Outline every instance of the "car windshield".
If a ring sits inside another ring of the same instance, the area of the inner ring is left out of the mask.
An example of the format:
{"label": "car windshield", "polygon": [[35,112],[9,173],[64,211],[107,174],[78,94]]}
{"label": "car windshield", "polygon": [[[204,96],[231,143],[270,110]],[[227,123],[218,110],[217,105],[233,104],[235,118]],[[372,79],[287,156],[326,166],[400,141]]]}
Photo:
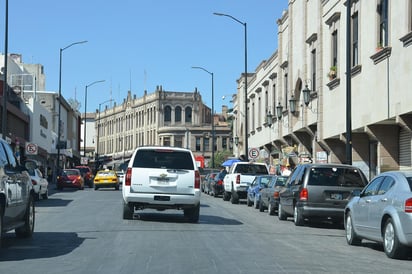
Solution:
{"label": "car windshield", "polygon": [[65,169],[64,174],[68,176],[79,175],[79,171],[77,170],[66,170]]}

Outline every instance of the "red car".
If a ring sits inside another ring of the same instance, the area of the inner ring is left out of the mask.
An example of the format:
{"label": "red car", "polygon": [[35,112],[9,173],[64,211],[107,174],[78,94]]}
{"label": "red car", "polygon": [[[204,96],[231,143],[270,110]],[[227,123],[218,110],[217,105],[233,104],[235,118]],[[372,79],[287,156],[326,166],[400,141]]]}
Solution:
{"label": "red car", "polygon": [[81,174],[79,169],[64,169],[61,175],[57,177],[57,190],[61,190],[66,187],[67,188],[78,188],[79,190],[83,190],[84,188],[84,180]]}
{"label": "red car", "polygon": [[93,187],[93,174],[91,168],[88,166],[75,166],[75,168],[80,170],[80,172],[84,179],[84,182],[89,188]]}

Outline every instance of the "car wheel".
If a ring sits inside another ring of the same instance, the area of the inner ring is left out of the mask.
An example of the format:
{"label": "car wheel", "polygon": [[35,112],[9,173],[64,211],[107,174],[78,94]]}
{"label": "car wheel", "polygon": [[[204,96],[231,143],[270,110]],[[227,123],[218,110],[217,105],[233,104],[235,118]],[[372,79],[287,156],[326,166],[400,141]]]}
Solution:
{"label": "car wheel", "polygon": [[234,191],[232,191],[230,199],[230,202],[233,204],[238,204],[239,202],[238,194]]}
{"label": "car wheel", "polygon": [[345,226],[346,238],[348,244],[351,245],[360,245],[361,243],[361,238],[358,237],[355,232],[353,226],[351,214],[349,211],[348,214],[346,216]]}
{"label": "car wheel", "polygon": [[268,215],[274,215],[274,212],[272,204],[269,202],[268,207]]}
{"label": "car wheel", "polygon": [[282,207],[281,204],[279,204],[278,209],[278,216],[279,220],[286,220],[287,218],[287,216]]}
{"label": "car wheel", "polygon": [[294,220],[294,224],[297,226],[303,226],[304,224],[304,220],[301,210],[298,206],[295,205],[294,210],[294,214],[293,216]]}
{"label": "car wheel", "polygon": [[189,221],[189,222],[193,223],[197,223],[199,221],[200,209],[200,204],[198,204],[198,205],[192,208],[186,209],[184,209],[184,215]]}
{"label": "car wheel", "polygon": [[1,247],[3,236],[3,207],[0,203],[0,249]]}
{"label": "car wheel", "polygon": [[26,209],[26,213],[25,211],[23,222],[24,220],[24,225],[20,227],[15,229],[15,233],[17,237],[24,238],[31,237],[33,233],[35,220],[35,214],[34,199],[32,195],[30,195]]}
{"label": "car wheel", "polygon": [[42,195],[43,200],[44,199],[48,199],[48,190],[46,190],[47,191],[43,194]]}
{"label": "car wheel", "polygon": [[254,199],[254,203],[253,204],[255,209],[258,209],[259,205],[258,197],[255,195]]}
{"label": "car wheel", "polygon": [[230,197],[230,193],[229,195],[226,191],[224,191],[223,196],[223,200],[225,201],[229,201]]}
{"label": "car wheel", "polygon": [[259,201],[259,210],[260,212],[264,212],[264,208],[265,209],[263,205],[262,201]]}
{"label": "car wheel", "polygon": [[405,248],[400,242],[395,228],[393,222],[391,218],[389,218],[386,222],[384,227],[383,240],[383,245],[385,253],[389,258],[398,259],[400,259],[405,258],[406,252]]}
{"label": "car wheel", "polygon": [[119,185],[116,185],[115,188],[115,190],[119,190]]}
{"label": "car wheel", "polygon": [[249,196],[247,196],[247,200],[246,203],[248,207],[252,206],[252,202],[249,200]]}
{"label": "car wheel", "polygon": [[98,187],[96,186],[95,185],[94,190],[98,190]]}
{"label": "car wheel", "polygon": [[133,213],[129,206],[123,201],[123,219],[128,220],[129,220],[133,219]]}

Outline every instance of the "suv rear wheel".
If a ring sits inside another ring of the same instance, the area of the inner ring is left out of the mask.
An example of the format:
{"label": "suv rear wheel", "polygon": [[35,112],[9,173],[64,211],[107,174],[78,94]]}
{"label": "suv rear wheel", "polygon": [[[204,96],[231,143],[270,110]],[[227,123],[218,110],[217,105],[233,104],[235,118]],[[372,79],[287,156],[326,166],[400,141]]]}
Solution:
{"label": "suv rear wheel", "polygon": [[304,224],[304,219],[301,211],[298,206],[295,205],[294,210],[294,217],[293,215],[295,225],[298,226],[303,226]]}
{"label": "suv rear wheel", "polygon": [[192,208],[184,209],[184,215],[189,221],[193,223],[197,223],[199,219],[200,211],[200,204],[198,204],[198,205]]}
{"label": "suv rear wheel", "polygon": [[287,218],[287,216],[283,209],[281,204],[279,202],[278,209],[278,216],[279,220],[286,220]]}
{"label": "suv rear wheel", "polygon": [[133,219],[133,213],[129,206],[123,201],[123,219],[128,220],[129,220]]}

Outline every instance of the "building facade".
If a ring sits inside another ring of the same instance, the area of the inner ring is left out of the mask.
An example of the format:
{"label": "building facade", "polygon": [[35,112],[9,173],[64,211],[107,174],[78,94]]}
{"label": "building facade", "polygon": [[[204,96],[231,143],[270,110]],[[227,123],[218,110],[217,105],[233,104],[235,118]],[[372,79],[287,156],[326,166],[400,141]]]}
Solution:
{"label": "building facade", "polygon": [[106,104],[103,109],[96,111],[96,135],[92,138],[96,141],[96,165],[109,164],[126,160],[130,158],[136,146],[155,145],[182,147],[191,149],[195,155],[204,157],[206,166],[210,166],[213,148],[216,152],[220,151],[231,150],[232,146],[232,131],[227,120],[227,107],[223,107],[222,114],[213,115],[215,138],[215,147],[212,148],[212,120],[211,109],[203,104],[201,94],[196,90],[191,92],[166,91],[159,85],[152,94],[145,92],[141,98],[132,95],[130,90],[121,105],[114,104],[110,109]]}
{"label": "building facade", "polygon": [[[385,0],[360,1],[326,0],[311,0],[305,1],[289,0],[288,9],[277,22],[278,26],[278,50],[258,66],[253,74],[248,75],[248,128],[249,148],[257,148],[266,150],[270,156],[270,163],[284,165],[288,163],[295,165],[305,161],[345,163],[351,160],[353,165],[359,166],[370,179],[383,171],[411,168],[412,112],[412,95],[409,90],[408,80],[412,75],[412,0],[391,1]],[[245,113],[242,95],[244,80],[243,74],[238,81],[238,100],[235,104],[235,111]],[[244,140],[244,119],[238,113],[233,134]],[[347,28],[349,28],[349,39],[347,39]],[[238,150],[243,151],[242,142]]]}

